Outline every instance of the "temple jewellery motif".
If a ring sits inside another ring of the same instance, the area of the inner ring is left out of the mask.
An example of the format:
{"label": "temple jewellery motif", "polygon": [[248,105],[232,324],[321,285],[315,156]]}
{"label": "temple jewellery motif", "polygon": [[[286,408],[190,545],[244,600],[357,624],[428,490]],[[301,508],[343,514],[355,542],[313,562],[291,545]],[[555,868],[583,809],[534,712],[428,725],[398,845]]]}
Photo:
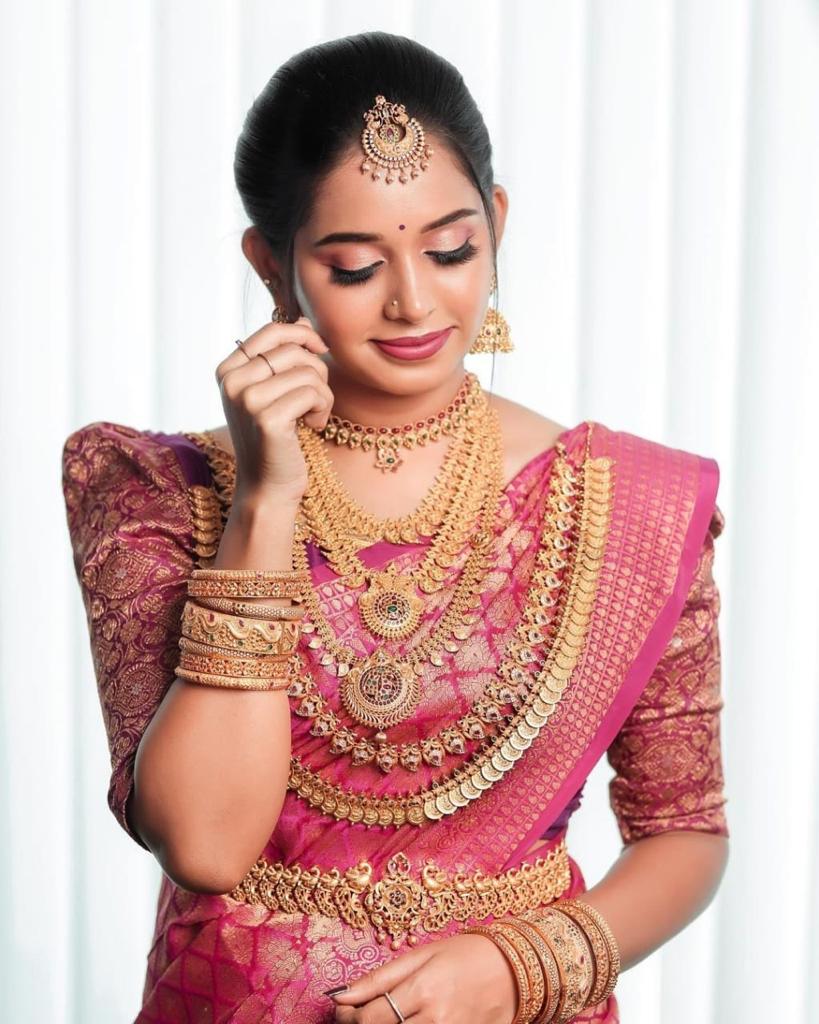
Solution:
{"label": "temple jewellery motif", "polygon": [[557,900],[571,884],[571,871],[565,837],[542,857],[493,876],[480,871],[448,873],[428,857],[416,873],[403,851],[389,859],[383,877],[375,879],[372,864],[365,859],[343,872],[334,867],[328,870],[260,859],[228,895],[236,901],[265,906],[272,911],[336,917],[357,928],[373,928],[378,942],[389,942],[391,949],[398,949],[404,941],[412,947],[424,933],[439,932],[451,923],[524,912]]}
{"label": "temple jewellery motif", "polygon": [[[455,813],[503,778],[538,737],[559,704],[584,647],[603,558],[613,496],[613,460],[608,457],[590,457],[588,440],[581,467],[566,467],[565,478],[556,479],[560,501],[547,503],[543,537],[521,621],[516,628],[516,639],[508,645],[509,654],[498,671],[501,680],[518,689],[513,713],[498,734],[488,739],[469,759],[427,788],[397,797],[380,797],[331,783],[293,756],[287,787],[325,814],[368,825],[418,825]],[[229,512],[236,467],[231,455],[205,434],[192,432],[185,435],[206,451],[214,477],[214,489],[193,485],[190,489],[196,551],[200,558],[214,557],[218,536]],[[544,611],[556,617],[552,640],[543,633]],[[554,595],[563,572],[560,603],[555,609]],[[540,649],[546,648],[542,667],[538,669]]]}
{"label": "temple jewellery motif", "polygon": [[361,138],[361,144],[366,156],[360,167],[362,174],[370,173],[373,180],[381,179],[381,168],[386,170],[385,181],[388,185],[394,180],[396,171],[400,182],[405,183],[427,168],[429,158],[435,151],[425,143],[424,129],[416,119],[409,117],[403,104],[389,102],[380,94],[375,97],[375,105],[363,114],[365,125]]}

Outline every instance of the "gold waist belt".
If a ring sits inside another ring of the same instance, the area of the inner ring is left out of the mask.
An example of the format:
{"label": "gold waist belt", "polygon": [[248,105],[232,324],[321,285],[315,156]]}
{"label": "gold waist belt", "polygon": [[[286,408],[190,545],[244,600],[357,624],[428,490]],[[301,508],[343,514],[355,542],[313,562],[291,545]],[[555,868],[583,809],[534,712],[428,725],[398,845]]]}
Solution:
{"label": "gold waist belt", "polygon": [[513,914],[554,901],[566,891],[572,879],[565,837],[544,855],[494,876],[481,873],[448,873],[428,858],[415,878],[407,855],[399,852],[388,861],[386,873],[375,881],[371,862],[363,860],[348,870],[311,868],[260,859],[229,896],[241,902],[262,905],[273,911],[340,917],[352,927],[373,928],[380,943],[389,936],[391,949],[398,949],[405,938],[409,946],[417,943],[421,928],[430,933],[443,929],[449,922]]}

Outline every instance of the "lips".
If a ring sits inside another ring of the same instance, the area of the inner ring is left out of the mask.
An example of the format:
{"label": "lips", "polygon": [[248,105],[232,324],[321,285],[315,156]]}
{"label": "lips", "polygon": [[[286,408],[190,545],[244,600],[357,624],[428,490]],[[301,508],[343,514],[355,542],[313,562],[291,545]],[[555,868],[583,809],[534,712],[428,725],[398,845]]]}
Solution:
{"label": "lips", "polygon": [[441,330],[417,336],[408,336],[392,339],[373,339],[376,343],[388,345],[392,347],[416,347],[430,342],[438,338],[451,328],[446,328]]}
{"label": "lips", "polygon": [[398,339],[393,342],[378,341],[374,340],[374,344],[385,355],[393,359],[405,361],[421,361],[434,355],[445,346],[454,328],[449,327],[442,331],[410,338]]}

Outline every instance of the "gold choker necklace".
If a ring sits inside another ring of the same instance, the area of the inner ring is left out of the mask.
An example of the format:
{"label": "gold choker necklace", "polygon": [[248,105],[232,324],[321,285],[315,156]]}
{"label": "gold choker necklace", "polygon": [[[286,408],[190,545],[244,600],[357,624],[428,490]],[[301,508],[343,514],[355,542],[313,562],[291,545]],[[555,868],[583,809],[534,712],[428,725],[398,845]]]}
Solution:
{"label": "gold choker necklace", "polygon": [[395,471],[404,463],[400,453],[401,448],[409,449],[439,440],[443,435],[456,435],[463,426],[465,414],[481,389],[479,381],[475,373],[467,372],[455,398],[441,411],[416,422],[398,426],[375,426],[359,424],[332,414],[324,428],[314,431],[323,440],[333,440],[338,444],[367,452],[375,450],[375,466],[384,472]]}

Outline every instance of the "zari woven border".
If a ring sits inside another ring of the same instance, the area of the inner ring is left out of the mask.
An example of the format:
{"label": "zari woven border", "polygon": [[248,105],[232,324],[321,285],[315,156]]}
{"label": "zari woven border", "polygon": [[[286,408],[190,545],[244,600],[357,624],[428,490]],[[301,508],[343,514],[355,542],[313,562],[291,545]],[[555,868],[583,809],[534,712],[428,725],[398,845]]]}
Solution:
{"label": "zari woven border", "polygon": [[567,890],[572,879],[565,837],[544,855],[497,875],[487,875],[480,871],[448,873],[428,858],[416,873],[402,851],[391,858],[382,877],[375,880],[372,864],[364,859],[345,871],[271,862],[261,857],[235,889],[226,895],[240,902],[262,905],[273,911],[340,917],[351,926],[374,929],[379,943],[390,939],[391,949],[398,949],[404,940],[411,946],[417,943],[421,931],[438,932],[454,920],[461,922],[524,912],[552,902]]}

